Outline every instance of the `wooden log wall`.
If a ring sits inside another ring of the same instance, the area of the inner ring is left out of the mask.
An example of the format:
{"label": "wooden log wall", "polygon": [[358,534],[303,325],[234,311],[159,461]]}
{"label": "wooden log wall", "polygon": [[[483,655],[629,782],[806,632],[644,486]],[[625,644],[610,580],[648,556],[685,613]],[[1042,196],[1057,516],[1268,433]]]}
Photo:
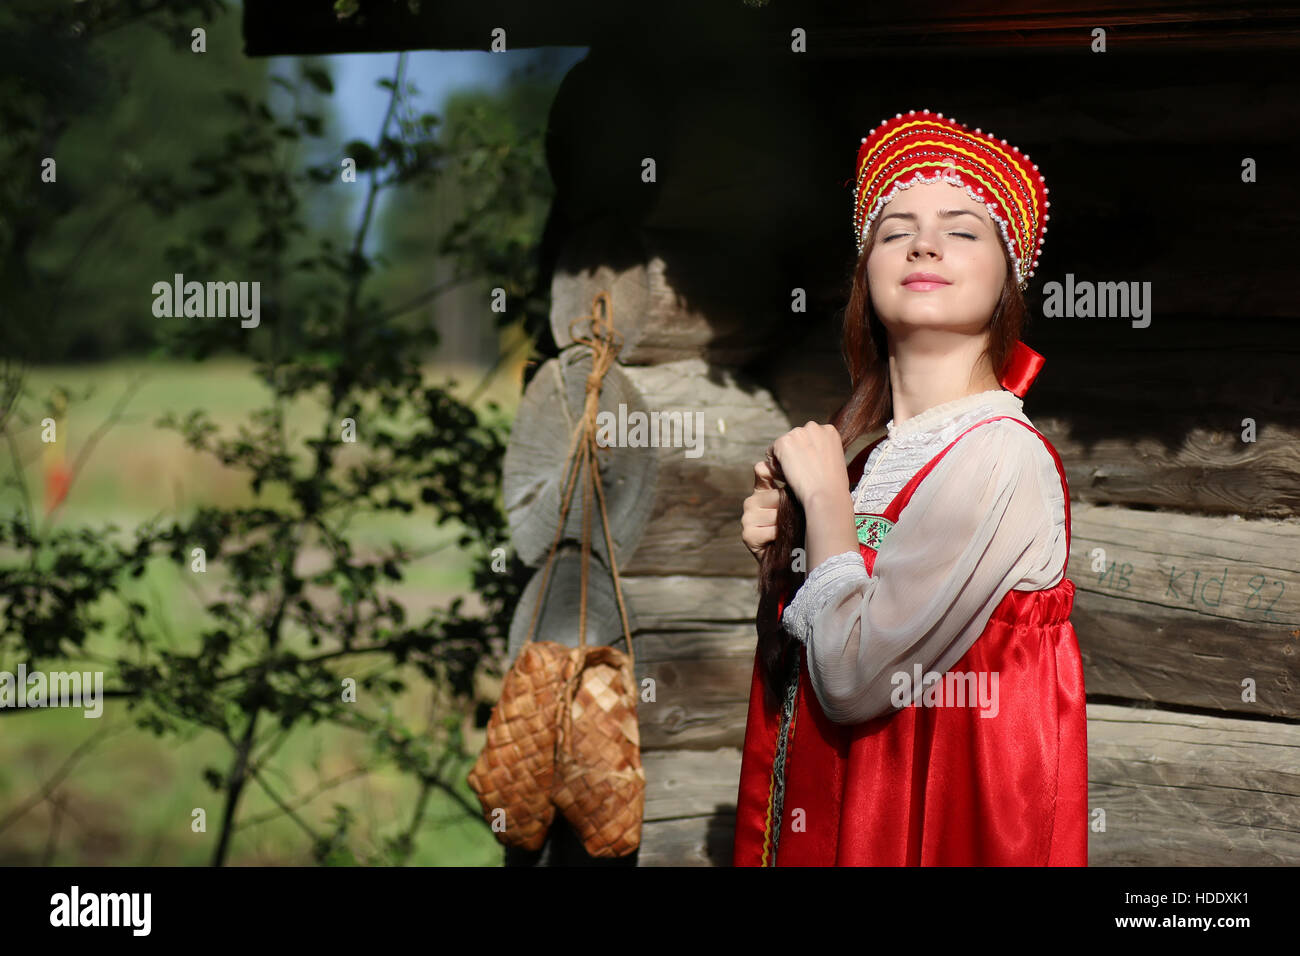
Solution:
{"label": "wooden log wall", "polygon": [[[1034,82],[1003,88],[990,79],[1027,69],[1024,61],[957,57],[909,73],[906,102],[861,83],[859,61],[735,66],[600,55],[599,49],[570,73],[553,108],[547,146],[566,238],[553,281],[552,329],[559,353],[529,381],[506,462],[506,503],[519,554],[538,567],[556,529],[563,456],[590,359],[568,330],[599,290],[609,292],[624,345],[600,408],[700,413],[705,427],[698,458],[679,447],[612,448],[603,486],[614,511],[615,552],[633,615],[639,678],[654,678],[657,699],[638,708],[648,788],[640,865],[728,865],[754,643],[755,563],[739,539],[742,502],[752,488],[752,465],[779,434],[810,419],[825,421],[848,393],[837,327],[853,256],[846,180],[859,137],[899,107],[928,107],[1011,137],[1044,168],[1054,213],[1024,338],[1048,359],[1025,409],[1063,457],[1071,489],[1074,528],[1068,575],[1078,587],[1073,620],[1081,642],[1088,696],[1092,865],[1272,865],[1300,859],[1300,416],[1295,291],[1273,274],[1300,251],[1284,132],[1300,121],[1296,82],[1263,56],[1196,68],[1178,58],[1034,60]],[[1155,313],[1146,329],[1121,319],[1048,318],[1043,311],[1043,284],[1072,274],[1086,280],[1152,282]],[[542,638],[575,643],[576,563],[570,550],[544,607]],[[594,639],[614,641],[621,633],[598,535]],[[518,610],[511,638],[514,653],[539,600],[535,581]],[[1259,183],[1241,183],[1242,156],[1260,163]],[[1243,419],[1255,421],[1256,441],[1242,441]],[[645,158],[655,160],[657,181],[642,180]],[[889,59],[874,58],[873,71],[889,76]],[[800,289],[808,308],[793,310]]]}

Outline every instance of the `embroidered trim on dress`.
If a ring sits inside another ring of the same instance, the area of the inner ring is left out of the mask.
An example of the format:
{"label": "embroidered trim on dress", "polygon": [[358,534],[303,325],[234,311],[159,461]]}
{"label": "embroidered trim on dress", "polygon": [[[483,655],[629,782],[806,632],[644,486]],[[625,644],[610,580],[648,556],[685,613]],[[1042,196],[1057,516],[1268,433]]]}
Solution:
{"label": "embroidered trim on dress", "polygon": [[[796,649],[793,653],[793,662],[787,679],[769,794],[769,810],[765,836],[762,866],[775,866],[781,831],[785,786],[785,768],[787,752],[787,741],[792,738],[800,667],[800,655]],[[770,843],[771,849],[770,864],[767,850]]]}
{"label": "embroidered trim on dress", "polygon": [[885,537],[895,524],[889,520],[879,515],[863,514],[855,514],[855,523],[859,542],[863,545],[874,550],[878,551]]}

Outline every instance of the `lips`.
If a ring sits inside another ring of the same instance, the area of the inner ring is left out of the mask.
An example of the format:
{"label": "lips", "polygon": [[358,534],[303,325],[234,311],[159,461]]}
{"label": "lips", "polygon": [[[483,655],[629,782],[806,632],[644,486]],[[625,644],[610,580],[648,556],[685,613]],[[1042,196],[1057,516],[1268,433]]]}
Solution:
{"label": "lips", "polygon": [[949,280],[935,273],[923,272],[917,272],[907,275],[902,282],[903,286],[913,283],[928,283],[951,284]]}

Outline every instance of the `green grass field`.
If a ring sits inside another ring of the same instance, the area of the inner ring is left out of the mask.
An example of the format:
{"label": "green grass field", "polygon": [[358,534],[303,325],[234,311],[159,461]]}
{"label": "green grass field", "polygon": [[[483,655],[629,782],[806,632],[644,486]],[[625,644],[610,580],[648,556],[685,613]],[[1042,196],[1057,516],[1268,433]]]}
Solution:
{"label": "green grass field", "polygon": [[[0,864],[193,865],[208,863],[219,832],[223,796],[203,782],[206,766],[227,772],[231,750],[214,732],[198,731],[191,739],[159,738],[134,727],[124,702],[108,701],[100,719],[86,719],[79,710],[29,710],[0,716]],[[132,381],[145,377],[118,421],[99,439],[51,522],[64,527],[103,527],[111,522],[129,530],[145,518],[179,516],[197,505],[279,504],[283,499],[252,496],[244,475],[185,447],[178,433],[153,426],[160,414],[202,409],[226,432],[268,401],[268,393],[242,361],[214,359],[198,364],[127,361],[90,366],[31,369],[27,393],[42,399],[58,384],[74,391],[60,440],[71,465]],[[387,765],[359,773],[370,752],[367,742],[351,731],[326,725],[297,728],[280,750],[267,780],[285,800],[317,794],[297,811],[303,822],[323,832],[337,802],[354,813],[350,843],[365,851],[406,830],[416,799],[416,783]],[[397,539],[421,549],[443,547],[405,569],[408,577],[387,590],[405,604],[410,621],[462,594],[473,609],[468,559],[455,545],[457,526],[435,527],[430,510],[410,514],[357,515],[351,540],[359,550]],[[499,865],[502,849],[480,821],[468,817],[451,799],[435,791],[418,829],[413,864]],[[299,825],[282,813],[261,823],[277,806],[252,782],[245,790],[229,862],[233,865],[310,864],[309,839]],[[123,590],[149,607],[164,639],[184,647],[198,634],[201,604],[180,570],[154,562],[146,574]],[[18,435],[18,454],[36,518],[44,514],[43,486],[49,451],[32,425]],[[425,725],[434,706],[434,688],[412,671],[393,711],[414,726]],[[493,399],[511,419],[519,396],[519,367],[503,367],[475,404],[480,408]],[[426,382],[457,381],[456,394],[466,397],[483,377],[478,369],[427,368]],[[318,432],[319,413],[303,402],[288,413],[290,435]],[[112,636],[101,635],[87,645],[88,656],[110,655]],[[83,744],[85,754],[46,793],[41,791]],[[1,506],[10,511],[21,506],[17,491],[7,488]],[[206,811],[206,832],[192,832],[193,809]],[[459,770],[461,797],[478,806]],[[105,604],[104,616],[112,622],[117,612]],[[94,396],[82,400],[79,393],[93,385]],[[8,459],[0,467],[12,475],[15,463]]]}

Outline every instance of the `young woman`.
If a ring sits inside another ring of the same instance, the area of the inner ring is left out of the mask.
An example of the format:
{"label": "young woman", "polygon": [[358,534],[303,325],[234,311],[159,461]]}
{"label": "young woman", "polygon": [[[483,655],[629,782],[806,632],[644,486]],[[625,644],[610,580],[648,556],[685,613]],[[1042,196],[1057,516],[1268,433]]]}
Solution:
{"label": "young woman", "polygon": [[[742,865],[1087,865],[1086,712],[1080,653],[1070,618],[1075,585],[1065,576],[1069,544],[1069,492],[1060,458],[1024,414],[1022,398],[1044,360],[1018,340],[1026,311],[1023,295],[1045,234],[1050,202],[1036,165],[1005,141],[924,110],[897,115],[861,141],[853,221],[859,252],[843,329],[853,393],[828,426],[810,422],[781,436],[755,468],[755,492],[745,501],[741,537],[760,562],[759,632],[738,795],[734,863]],[[844,465],[845,448],[884,425],[885,434]]]}

